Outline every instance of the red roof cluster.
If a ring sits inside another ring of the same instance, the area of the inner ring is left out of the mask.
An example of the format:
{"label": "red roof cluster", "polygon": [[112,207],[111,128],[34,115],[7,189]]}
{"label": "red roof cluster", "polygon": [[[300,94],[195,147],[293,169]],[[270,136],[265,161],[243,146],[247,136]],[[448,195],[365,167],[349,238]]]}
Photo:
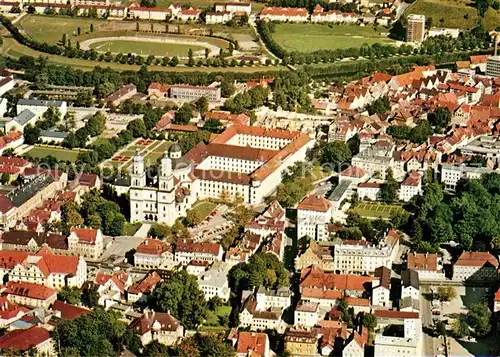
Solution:
{"label": "red roof cluster", "polygon": [[37,346],[51,338],[48,330],[42,327],[34,326],[27,329],[21,330],[16,330],[9,332],[4,335],[0,337],[0,349],[11,349],[19,351],[28,351],[32,347]]}
{"label": "red roof cluster", "polygon": [[297,208],[299,210],[306,210],[313,211],[326,212],[330,209],[331,205],[330,201],[329,201],[325,198],[323,196],[313,195],[309,195],[300,202]]}
{"label": "red roof cluster", "polygon": [[21,296],[33,299],[46,300],[56,295],[57,295],[57,291],[51,288],[42,285],[30,283],[22,282],[17,282],[9,281],[6,286],[4,293],[8,295],[12,295]]}
{"label": "red roof cluster", "polygon": [[248,354],[250,350],[253,353],[249,355],[252,355],[255,353],[259,356],[265,356],[269,347],[269,342],[267,334],[263,333],[253,332],[242,332],[244,331],[238,333],[238,341],[236,347],[236,352],[239,354]]}
{"label": "red roof cluster", "polygon": [[308,13],[307,9],[303,8],[281,7],[265,7],[260,13],[261,16],[271,15],[272,16],[277,16],[298,17],[307,17]]}
{"label": "red roof cluster", "polygon": [[72,227],[71,232],[75,234],[78,238],[80,243],[93,244],[97,243],[96,242],[97,237],[98,233],[98,230],[90,228],[86,228]]}
{"label": "red roof cluster", "polygon": [[171,247],[163,241],[156,239],[149,238],[144,241],[136,248],[136,252],[141,254],[160,255],[165,252],[171,250]]}

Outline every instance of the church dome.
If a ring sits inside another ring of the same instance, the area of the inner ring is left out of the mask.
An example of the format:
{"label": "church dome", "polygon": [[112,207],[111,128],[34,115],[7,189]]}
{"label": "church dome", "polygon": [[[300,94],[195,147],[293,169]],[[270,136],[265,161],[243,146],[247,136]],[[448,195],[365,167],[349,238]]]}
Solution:
{"label": "church dome", "polygon": [[169,153],[181,152],[182,150],[180,145],[176,142],[177,143],[173,143],[168,149]]}

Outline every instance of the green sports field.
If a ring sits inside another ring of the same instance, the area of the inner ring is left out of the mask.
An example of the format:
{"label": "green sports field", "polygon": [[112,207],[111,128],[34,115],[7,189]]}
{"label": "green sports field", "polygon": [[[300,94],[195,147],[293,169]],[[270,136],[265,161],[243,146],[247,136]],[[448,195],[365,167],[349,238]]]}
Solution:
{"label": "green sports field", "polygon": [[193,52],[200,51],[204,51],[205,48],[201,46],[167,43],[134,41],[128,40],[111,40],[94,43],[90,45],[90,47],[101,52],[124,53],[122,54],[133,53],[142,55],[167,56],[187,56],[190,48]]}
{"label": "green sports field", "polygon": [[275,25],[275,31],[272,35],[273,39],[287,51],[310,52],[323,49],[333,50],[334,49],[342,49],[354,47],[360,47],[365,43],[369,45],[376,43],[390,44],[395,42],[381,33],[387,32],[387,29],[381,27],[349,25],[301,24],[284,23]]}
{"label": "green sports field", "polygon": [[359,202],[352,210],[355,212],[364,217],[375,218],[380,218],[378,217],[387,218],[404,209],[399,205],[393,205],[374,202]]}
{"label": "green sports field", "polygon": [[78,27],[80,27],[82,33],[90,32],[90,24],[94,24],[94,30],[97,30],[98,26],[105,23],[105,20],[74,17],[35,15],[26,15],[20,22],[19,27],[25,31],[30,36],[34,39],[40,42],[46,42],[50,44],[55,44],[61,41],[63,34],[66,33],[69,40],[74,33],[76,36]]}
{"label": "green sports field", "polygon": [[48,147],[37,146],[25,153],[34,158],[38,158],[42,159],[50,155],[54,157],[59,161],[64,160],[62,161],[67,161],[76,162],[79,151],[60,148]]}

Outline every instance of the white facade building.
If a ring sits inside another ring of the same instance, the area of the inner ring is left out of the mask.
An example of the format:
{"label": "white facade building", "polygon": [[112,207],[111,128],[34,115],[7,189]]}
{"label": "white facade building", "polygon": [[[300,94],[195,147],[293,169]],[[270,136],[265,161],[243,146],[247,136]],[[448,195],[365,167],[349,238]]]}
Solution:
{"label": "white facade building", "polygon": [[16,112],[19,114],[27,109],[39,116],[41,116],[51,107],[58,108],[63,119],[67,112],[67,105],[66,101],[47,100],[27,99],[20,99],[16,106]]}
{"label": "white facade building", "polygon": [[310,195],[302,200],[297,207],[297,236],[299,239],[306,236],[318,241],[323,241],[328,239],[328,235],[326,227],[326,224],[330,223],[332,216],[332,207],[329,201],[322,196]]}
{"label": "white facade building", "polygon": [[408,253],[407,260],[407,268],[417,272],[420,280],[445,280],[445,275],[441,261],[437,254],[421,253]]}
{"label": "white facade building", "polygon": [[299,303],[295,310],[294,315],[294,321],[295,325],[305,328],[311,328],[315,326],[318,322],[319,318],[319,303]]}
{"label": "white facade building", "polygon": [[453,280],[464,281],[471,281],[475,280],[480,281],[496,281],[498,277],[497,269],[499,265],[497,258],[488,252],[463,252],[453,266]]}
{"label": "white facade building", "polygon": [[209,300],[213,297],[217,296],[224,301],[228,301],[230,296],[230,292],[227,275],[231,268],[230,264],[223,262],[217,262],[208,270],[202,273],[198,278],[198,285],[204,294],[205,300]]}
{"label": "white facade building", "polygon": [[399,198],[401,201],[408,202],[414,197],[422,193],[422,178],[419,172],[414,171],[410,173],[410,175],[402,182],[399,193]]}
{"label": "white facade building", "polygon": [[446,189],[454,191],[457,183],[460,179],[479,179],[483,174],[494,172],[494,171],[488,168],[482,167],[470,167],[463,165],[459,166],[447,165],[442,165],[441,170],[441,180],[445,185]]}

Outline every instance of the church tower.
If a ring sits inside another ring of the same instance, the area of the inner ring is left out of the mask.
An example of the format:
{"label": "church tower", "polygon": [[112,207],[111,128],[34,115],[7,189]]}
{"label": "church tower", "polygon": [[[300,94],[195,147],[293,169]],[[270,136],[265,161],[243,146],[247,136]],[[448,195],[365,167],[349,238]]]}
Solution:
{"label": "church tower", "polygon": [[130,174],[131,180],[131,186],[140,187],[145,187],[146,185],[146,175],[145,170],[144,157],[137,152],[133,159],[133,161],[132,170]]}
{"label": "church tower", "polygon": [[158,221],[171,225],[176,222],[177,214],[175,196],[174,177],[172,167],[172,161],[166,152],[161,160],[158,175]]}
{"label": "church tower", "polygon": [[174,187],[174,183],[172,167],[172,161],[169,156],[165,153],[163,158],[161,160],[159,171],[159,175],[158,179],[159,185],[159,189],[162,191],[166,190],[167,191],[172,191]]}

